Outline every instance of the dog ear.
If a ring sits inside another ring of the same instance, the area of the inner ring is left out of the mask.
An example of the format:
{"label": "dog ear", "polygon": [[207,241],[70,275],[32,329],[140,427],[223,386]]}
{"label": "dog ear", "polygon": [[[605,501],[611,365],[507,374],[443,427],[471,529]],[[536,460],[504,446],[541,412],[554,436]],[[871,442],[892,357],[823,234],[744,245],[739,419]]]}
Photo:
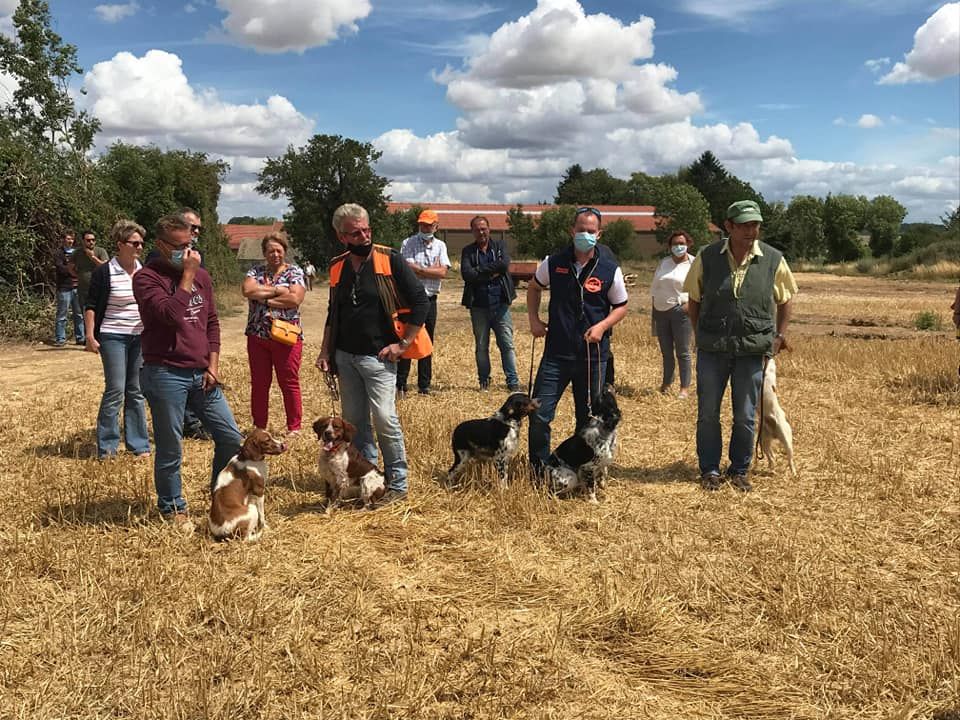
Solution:
{"label": "dog ear", "polygon": [[317,436],[320,437],[324,427],[329,419],[328,417],[321,417],[316,420],[312,425],[312,429]]}
{"label": "dog ear", "polygon": [[345,441],[349,443],[353,440],[357,433],[357,429],[354,425],[347,421],[343,419],[343,436]]}

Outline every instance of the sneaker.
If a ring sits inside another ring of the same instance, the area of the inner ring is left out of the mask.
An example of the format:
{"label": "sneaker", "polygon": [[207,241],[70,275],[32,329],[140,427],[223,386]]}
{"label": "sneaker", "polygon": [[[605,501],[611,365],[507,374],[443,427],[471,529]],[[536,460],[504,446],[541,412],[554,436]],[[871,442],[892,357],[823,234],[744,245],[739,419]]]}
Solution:
{"label": "sneaker", "polygon": [[701,489],[708,491],[718,491],[721,486],[721,482],[719,473],[711,471],[702,474],[700,479]]}
{"label": "sneaker", "polygon": [[163,517],[164,522],[180,533],[187,535],[193,534],[195,530],[195,526],[186,511],[164,514]]}
{"label": "sneaker", "polygon": [[58,348],[62,348],[66,346],[66,341],[56,341],[53,343],[53,347]]}
{"label": "sneaker", "polygon": [[418,394],[423,395],[430,395],[431,393],[430,388],[419,388],[418,390]]}
{"label": "sneaker", "polygon": [[85,346],[86,344],[84,340],[76,340],[75,343],[75,345],[80,346]]}
{"label": "sneaker", "polygon": [[728,475],[727,479],[731,486],[737,490],[743,492],[748,492],[752,491],[752,486],[747,477],[746,473],[736,473]]}
{"label": "sneaker", "polygon": [[678,394],[678,398],[681,399],[686,399],[689,397],[689,393],[687,389],[682,388],[679,392]]}
{"label": "sneaker", "polygon": [[520,391],[521,387],[519,384],[508,384],[507,388],[509,392],[515,392]]}
{"label": "sneaker", "polygon": [[212,440],[212,436],[204,429],[202,425],[198,424],[184,429],[183,437],[186,439],[191,439],[203,441],[207,441]]}
{"label": "sneaker", "polygon": [[388,489],[380,499],[374,504],[374,508],[381,508],[407,499],[407,491]]}

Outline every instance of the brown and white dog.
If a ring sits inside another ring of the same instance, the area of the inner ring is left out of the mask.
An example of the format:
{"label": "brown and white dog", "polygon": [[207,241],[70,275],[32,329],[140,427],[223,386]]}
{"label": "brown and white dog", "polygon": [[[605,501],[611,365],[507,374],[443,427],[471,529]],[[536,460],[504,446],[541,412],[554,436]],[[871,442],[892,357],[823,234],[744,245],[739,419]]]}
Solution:
{"label": "brown and white dog", "polygon": [[283,453],[287,447],[264,430],[256,429],[246,438],[238,454],[233,457],[218,475],[213,490],[208,524],[211,535],[217,540],[242,539],[249,541],[258,540],[262,531],[267,525],[264,513],[264,490],[268,474],[266,456]]}
{"label": "brown and white dog", "polygon": [[356,427],[339,416],[324,416],[315,421],[312,426],[321,445],[318,462],[320,474],[325,480],[328,511],[347,501],[360,500],[365,508],[370,509],[385,493],[385,478],[378,468],[364,458],[352,443],[357,431]]}
{"label": "brown and white dog", "polygon": [[793,436],[792,429],[778,400],[776,388],[777,384],[776,364],[774,359],[770,358],[766,366],[763,379],[761,412],[763,418],[758,418],[760,441],[760,445],[764,454],[768,458],[771,468],[775,467],[772,445],[774,439],[779,441],[786,457],[792,474],[796,475],[796,468],[793,457]]}

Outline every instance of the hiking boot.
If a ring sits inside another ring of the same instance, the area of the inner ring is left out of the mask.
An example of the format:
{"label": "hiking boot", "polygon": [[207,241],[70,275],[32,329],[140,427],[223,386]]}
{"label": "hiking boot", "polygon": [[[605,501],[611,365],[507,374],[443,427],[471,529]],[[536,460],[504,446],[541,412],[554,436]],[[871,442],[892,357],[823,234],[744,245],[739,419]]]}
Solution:
{"label": "hiking boot", "polygon": [[430,388],[419,388],[418,390],[418,394],[423,395],[429,395],[432,393],[431,392]]}
{"label": "hiking boot", "polygon": [[508,384],[507,388],[509,392],[515,392],[520,391],[521,387],[519,384]]}
{"label": "hiking boot", "polygon": [[731,486],[737,490],[743,492],[749,492],[753,490],[752,485],[749,481],[746,473],[735,473],[729,475],[727,479]]}
{"label": "hiking boot", "polygon": [[165,523],[169,525],[178,532],[185,535],[190,535],[194,533],[196,527],[185,510],[180,512],[170,513],[162,516]]}
{"label": "hiking boot", "polygon": [[490,387],[490,384],[489,380],[483,380],[479,382],[479,387],[480,391],[488,391]]}
{"label": "hiking boot", "polygon": [[378,509],[407,499],[407,491],[388,489],[380,499],[374,503],[374,509]]}
{"label": "hiking boot", "polygon": [[212,440],[212,436],[206,431],[201,424],[195,424],[184,429],[183,437],[186,439],[191,439],[203,441],[207,441]]}
{"label": "hiking boot", "polygon": [[701,488],[707,491],[718,491],[721,486],[721,482],[719,473],[712,471],[710,472],[702,473],[700,480]]}

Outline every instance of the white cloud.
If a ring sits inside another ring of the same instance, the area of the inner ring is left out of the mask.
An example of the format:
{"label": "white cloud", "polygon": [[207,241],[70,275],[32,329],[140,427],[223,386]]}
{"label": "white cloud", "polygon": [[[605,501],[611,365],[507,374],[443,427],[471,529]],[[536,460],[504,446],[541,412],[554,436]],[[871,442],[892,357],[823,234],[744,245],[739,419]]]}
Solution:
{"label": "white cloud", "polygon": [[336,39],[343,33],[355,33],[358,29],[356,22],[367,17],[371,11],[370,0],[241,0],[217,0],[217,6],[228,14],[222,22],[222,29],[228,39],[265,53],[302,52],[312,47],[322,46]]}
{"label": "white cloud", "polygon": [[942,5],[914,34],[914,45],[910,52],[906,54],[903,62],[896,63],[890,72],[879,80],[878,84],[902,84],[912,82],[933,81],[960,74],[960,1]]}
{"label": "white cloud", "polygon": [[137,2],[129,2],[121,4],[105,4],[96,6],[94,10],[101,21],[109,23],[115,23],[132,16],[139,10],[139,6]]}
{"label": "white cloud", "polygon": [[726,0],[726,2],[717,2],[713,0],[681,0],[679,4],[680,8],[689,13],[699,15],[710,19],[730,22],[748,19],[755,14],[772,9],[781,4],[782,0]]}
{"label": "white cloud", "polygon": [[183,11],[188,14],[197,12],[197,8],[193,3],[188,3],[183,6]]}
{"label": "white cloud", "polygon": [[879,58],[866,60],[864,64],[870,71],[876,74],[884,70],[886,66],[890,65],[891,61],[889,57],[883,57]]}
{"label": "white cloud", "polygon": [[882,119],[876,115],[867,113],[860,116],[857,122],[857,126],[864,129],[872,129],[882,127],[884,123]]}
{"label": "white cloud", "polygon": [[4,35],[10,37],[14,37],[15,33],[12,21],[12,16],[19,4],[19,0],[0,0],[0,35]]}
{"label": "white cloud", "polygon": [[159,50],[150,50],[141,58],[126,52],[117,53],[111,60],[98,63],[86,74],[85,81],[87,107],[101,120],[103,136],[139,141],[144,138],[165,146],[189,147],[203,151],[254,156],[261,156],[282,150],[288,143],[303,142],[310,134],[314,123],[302,114],[283,96],[273,95],[265,103],[233,104],[221,100],[215,90],[192,88],[183,70],[181,60],[177,55]]}

